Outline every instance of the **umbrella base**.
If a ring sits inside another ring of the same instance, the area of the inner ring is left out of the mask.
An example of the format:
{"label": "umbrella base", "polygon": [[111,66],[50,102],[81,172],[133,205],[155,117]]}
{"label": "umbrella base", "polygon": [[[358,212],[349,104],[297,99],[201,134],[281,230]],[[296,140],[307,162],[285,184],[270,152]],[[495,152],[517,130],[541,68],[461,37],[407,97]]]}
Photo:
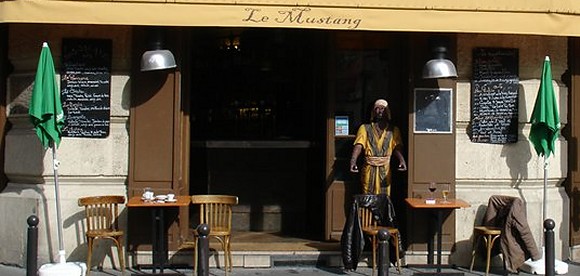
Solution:
{"label": "umbrella base", "polygon": [[55,263],[45,264],[40,267],[38,272],[38,276],[85,276],[87,269],[86,264],[81,262],[68,262],[64,263]]}
{"label": "umbrella base", "polygon": [[[532,261],[531,259],[526,260],[522,266],[518,269],[531,274],[541,275],[545,275],[545,260],[546,262],[545,255],[545,246],[542,249],[542,258],[536,261]],[[555,259],[554,263],[555,273],[559,275],[568,273],[568,264],[557,259]]]}
{"label": "umbrella base", "polygon": [[[541,259],[537,261],[527,260],[519,269],[523,271],[532,274],[541,275],[545,275],[545,259],[541,258],[543,259]],[[564,262],[557,260],[555,260],[555,273],[559,275],[568,273],[568,264]]]}

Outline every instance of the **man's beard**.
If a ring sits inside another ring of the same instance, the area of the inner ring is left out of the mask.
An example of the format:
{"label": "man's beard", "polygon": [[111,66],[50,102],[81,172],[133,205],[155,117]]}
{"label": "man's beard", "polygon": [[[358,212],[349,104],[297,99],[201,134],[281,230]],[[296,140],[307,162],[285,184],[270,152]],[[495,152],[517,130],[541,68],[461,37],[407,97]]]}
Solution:
{"label": "man's beard", "polygon": [[384,116],[374,116],[372,120],[372,122],[376,123],[383,122],[384,122],[388,123],[389,121],[389,120],[386,116],[382,115]]}

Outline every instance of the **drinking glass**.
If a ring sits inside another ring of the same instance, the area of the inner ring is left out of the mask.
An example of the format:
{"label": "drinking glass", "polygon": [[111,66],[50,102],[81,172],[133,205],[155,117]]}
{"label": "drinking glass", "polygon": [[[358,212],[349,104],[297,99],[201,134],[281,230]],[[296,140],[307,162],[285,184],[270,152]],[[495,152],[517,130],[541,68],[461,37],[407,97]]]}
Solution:
{"label": "drinking glass", "polygon": [[429,185],[428,190],[429,188],[430,194],[430,199],[434,199],[434,193],[436,190],[436,183],[434,182],[430,182]]}
{"label": "drinking glass", "polygon": [[442,192],[443,202],[446,203],[448,202],[448,196],[450,191],[449,186],[449,184],[444,184],[443,187]]}

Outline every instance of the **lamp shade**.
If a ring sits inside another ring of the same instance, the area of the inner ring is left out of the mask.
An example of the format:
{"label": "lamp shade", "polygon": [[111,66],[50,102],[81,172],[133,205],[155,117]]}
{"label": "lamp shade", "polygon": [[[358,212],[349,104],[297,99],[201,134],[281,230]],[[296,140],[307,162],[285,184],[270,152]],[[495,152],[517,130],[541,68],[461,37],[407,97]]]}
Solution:
{"label": "lamp shade", "polygon": [[154,50],[146,51],[142,56],[140,67],[142,71],[148,71],[161,70],[168,69],[176,67],[176,62],[174,57],[170,50],[163,50],[157,49],[159,50]]}
{"label": "lamp shade", "polygon": [[427,79],[442,78],[457,77],[457,73],[455,65],[451,61],[447,59],[441,58],[435,58],[437,59],[432,59],[427,62],[423,68],[423,72],[422,74],[423,78]]}
{"label": "lamp shade", "polygon": [[148,38],[147,40],[148,44],[148,49],[142,56],[140,66],[141,71],[149,71],[169,69],[176,67],[176,62],[174,56],[170,50],[166,50],[164,46],[165,34],[165,29],[162,27],[150,27],[147,32]]}
{"label": "lamp shade", "polygon": [[441,38],[433,38],[431,42],[432,47],[433,59],[430,60],[424,65],[422,74],[423,78],[428,79],[442,78],[457,77],[457,71],[455,66],[452,61],[446,59],[447,48],[445,41]]}

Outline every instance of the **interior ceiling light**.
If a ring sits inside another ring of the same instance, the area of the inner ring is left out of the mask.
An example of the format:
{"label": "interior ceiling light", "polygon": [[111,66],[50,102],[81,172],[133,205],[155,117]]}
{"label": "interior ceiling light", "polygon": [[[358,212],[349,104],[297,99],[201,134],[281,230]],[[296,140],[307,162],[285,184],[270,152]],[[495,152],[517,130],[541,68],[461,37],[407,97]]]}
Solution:
{"label": "interior ceiling light", "polygon": [[171,51],[164,49],[163,44],[163,33],[161,28],[153,28],[149,33],[149,38],[148,42],[150,50],[147,51],[142,55],[140,67],[141,71],[149,71],[170,69],[176,67],[176,64],[174,56]]}
{"label": "interior ceiling light", "polygon": [[457,71],[455,66],[452,61],[446,59],[447,48],[440,39],[434,41],[432,48],[433,56],[434,58],[430,60],[424,65],[422,74],[423,78],[427,79],[444,78],[457,77]]}

